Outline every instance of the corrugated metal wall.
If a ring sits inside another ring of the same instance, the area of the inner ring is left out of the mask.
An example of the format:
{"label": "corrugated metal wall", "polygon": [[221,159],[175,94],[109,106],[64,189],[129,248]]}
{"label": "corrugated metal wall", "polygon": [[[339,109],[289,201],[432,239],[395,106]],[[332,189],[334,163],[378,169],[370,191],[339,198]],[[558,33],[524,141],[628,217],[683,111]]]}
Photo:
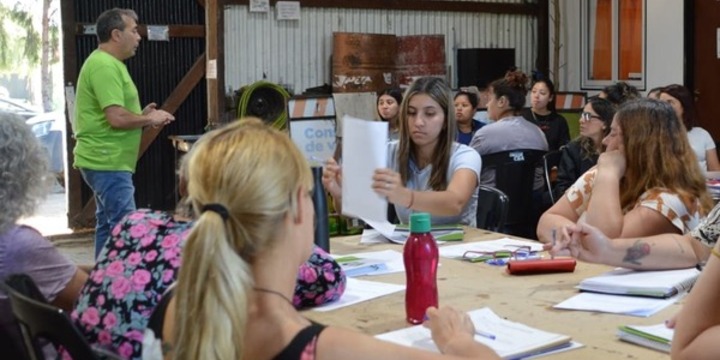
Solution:
{"label": "corrugated metal wall", "polygon": [[[247,6],[233,5],[225,7],[225,36],[226,86],[235,89],[266,77],[270,81],[290,84],[298,94],[304,89],[330,83],[330,70],[333,32],[352,32],[405,35],[445,34],[447,64],[452,84],[456,84],[455,48],[516,48],[516,66],[527,72],[533,69],[537,52],[536,16],[447,12],[434,12],[321,8],[301,8],[301,19],[297,21],[276,21],[273,7],[269,13],[250,13]],[[523,1],[496,1],[518,3]]]}
{"label": "corrugated metal wall", "polygon": [[[175,203],[175,152],[167,136],[175,134],[201,134],[207,122],[206,90],[205,82],[201,81],[175,114],[177,120],[162,131],[139,162],[134,178],[136,189],[136,202],[138,207],[147,207],[155,209],[171,209]],[[167,42],[149,41],[143,39],[135,56],[127,61],[128,70],[137,85],[142,106],[154,101],[161,106],[195,61],[205,50],[205,42],[203,38],[173,38]],[[130,8],[137,12],[140,24],[161,25],[204,25],[204,12],[195,0],[134,1],[86,0],[76,0],[75,5],[75,18],[78,23],[94,23],[98,15],[104,10],[115,7]],[[80,67],[89,54],[97,48],[97,38],[93,35],[76,37],[78,66]],[[93,193],[83,184],[83,202],[89,200]],[[65,79],[74,83],[76,79]]]}

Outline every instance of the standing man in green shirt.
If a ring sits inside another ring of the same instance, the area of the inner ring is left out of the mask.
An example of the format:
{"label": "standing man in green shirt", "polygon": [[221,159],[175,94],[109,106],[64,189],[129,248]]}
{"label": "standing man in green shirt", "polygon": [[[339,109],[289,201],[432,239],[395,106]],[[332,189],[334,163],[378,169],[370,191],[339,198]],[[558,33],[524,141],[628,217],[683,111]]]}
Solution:
{"label": "standing man in green shirt", "polygon": [[74,167],[78,168],[89,187],[93,190],[97,208],[96,216],[95,253],[96,258],[116,223],[126,214],[136,209],[134,199],[134,188],[132,177],[136,167],[142,130],[146,126],[163,126],[175,120],[174,116],[163,110],[156,109],[156,103],[151,103],[142,110],[137,89],[123,61],[135,55],[140,39],[137,28],[137,14],[132,10],[115,8],[104,12],[97,18],[96,31],[100,46],[86,59],[81,69],[77,83],[75,115],[73,126],[76,142],[74,153]]}

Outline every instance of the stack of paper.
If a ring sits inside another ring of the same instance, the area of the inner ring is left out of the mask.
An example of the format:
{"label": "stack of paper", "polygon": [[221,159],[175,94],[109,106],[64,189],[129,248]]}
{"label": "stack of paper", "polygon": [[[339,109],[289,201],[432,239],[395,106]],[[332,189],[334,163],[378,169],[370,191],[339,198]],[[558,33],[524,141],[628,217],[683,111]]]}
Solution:
{"label": "stack of paper", "polygon": [[671,345],[671,341],[673,337],[674,331],[666,327],[665,324],[659,324],[650,326],[628,325],[619,327],[617,335],[621,340],[657,350],[667,353],[670,353]]}
{"label": "stack of paper", "polygon": [[687,291],[697,279],[699,271],[694,268],[678,270],[650,271],[638,271],[619,268],[601,275],[583,280],[577,287],[581,290],[589,292],[579,294],[556,305],[555,308],[573,310],[596,311],[646,317],[654,314],[674,303],[687,293]]}
{"label": "stack of paper", "polygon": [[313,311],[324,312],[329,311],[348,306],[401,291],[405,289],[405,285],[401,285],[362,280],[354,278],[347,278],[346,289],[342,296],[339,300],[313,308]]}
{"label": "stack of paper", "polygon": [[[446,225],[432,225],[431,233],[436,241],[462,241],[464,236],[464,228],[459,224],[450,224]],[[402,236],[404,239],[401,241],[404,243],[410,233],[409,225],[405,224],[401,224],[396,226],[395,231],[396,234]]]}
{"label": "stack of paper", "polygon": [[578,286],[579,290],[610,294],[645,296],[660,298],[668,298],[687,291],[693,285],[700,273],[696,268],[683,269],[679,270],[645,271],[638,271],[627,269],[619,268],[601,275],[583,280]]}
{"label": "stack of paper", "polygon": [[[475,340],[484,344],[491,348],[502,357],[506,359],[516,359],[534,355],[538,355],[565,349],[580,347],[578,343],[572,343],[569,336],[547,332],[501,318],[488,308],[482,308],[468,313],[472,320],[477,332],[484,335],[476,335]],[[399,344],[439,352],[432,339],[430,330],[419,325],[378,335],[376,337],[383,340]]]}
{"label": "stack of paper", "polygon": [[[374,229],[364,229],[361,239],[361,243],[365,244],[391,242],[399,244],[404,244],[410,233],[408,224],[395,225],[386,221],[380,222],[364,219],[363,220]],[[448,225],[432,225],[431,233],[438,243],[442,243],[446,241],[462,241],[464,236],[464,229],[462,225],[456,224]]]}
{"label": "stack of paper", "polygon": [[643,317],[649,317],[678,301],[683,295],[679,295],[675,297],[666,299],[635,296],[624,296],[594,293],[581,293],[570,298],[554,306],[554,308],[568,310],[593,311]]}

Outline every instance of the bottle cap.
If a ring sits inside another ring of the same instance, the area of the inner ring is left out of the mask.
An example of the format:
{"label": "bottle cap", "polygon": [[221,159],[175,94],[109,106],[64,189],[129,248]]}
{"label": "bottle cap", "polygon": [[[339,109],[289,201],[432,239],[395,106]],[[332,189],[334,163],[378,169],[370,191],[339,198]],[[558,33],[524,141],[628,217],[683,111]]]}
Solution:
{"label": "bottle cap", "polygon": [[430,232],[431,228],[430,214],[422,212],[420,213],[412,213],[410,216],[410,233],[425,233]]}

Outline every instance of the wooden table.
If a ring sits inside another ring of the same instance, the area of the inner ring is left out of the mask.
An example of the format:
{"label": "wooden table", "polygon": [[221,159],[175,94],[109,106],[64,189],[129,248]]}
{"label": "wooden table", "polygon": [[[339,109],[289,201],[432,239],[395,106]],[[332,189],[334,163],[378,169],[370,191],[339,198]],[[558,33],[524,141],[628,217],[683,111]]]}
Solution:
{"label": "wooden table", "polygon": [[[610,267],[579,262],[574,273],[567,273],[525,276],[512,276],[505,273],[505,268],[479,263],[470,263],[441,257],[438,271],[439,305],[450,305],[460,310],[469,311],[487,306],[500,316],[544,330],[569,335],[576,341],[585,344],[583,348],[545,357],[551,359],[668,359],[669,355],[617,340],[616,333],[618,326],[628,324],[650,325],[663,322],[679,310],[679,305],[675,304],[649,318],[579,311],[555,310],[553,306],[579,292],[574,287],[583,279],[610,270]],[[387,296],[328,312],[305,311],[304,315],[313,320],[328,325],[350,328],[373,335],[409,326],[405,321],[404,292],[398,292]],[[395,244],[379,244],[367,245],[359,244],[359,236],[331,237],[331,251],[335,254],[343,254],[391,249],[402,252],[402,247]],[[498,239],[506,235],[475,229],[467,229],[464,241],[478,241]],[[405,273],[398,273],[378,276],[364,277],[362,279],[399,284],[405,284]]]}

